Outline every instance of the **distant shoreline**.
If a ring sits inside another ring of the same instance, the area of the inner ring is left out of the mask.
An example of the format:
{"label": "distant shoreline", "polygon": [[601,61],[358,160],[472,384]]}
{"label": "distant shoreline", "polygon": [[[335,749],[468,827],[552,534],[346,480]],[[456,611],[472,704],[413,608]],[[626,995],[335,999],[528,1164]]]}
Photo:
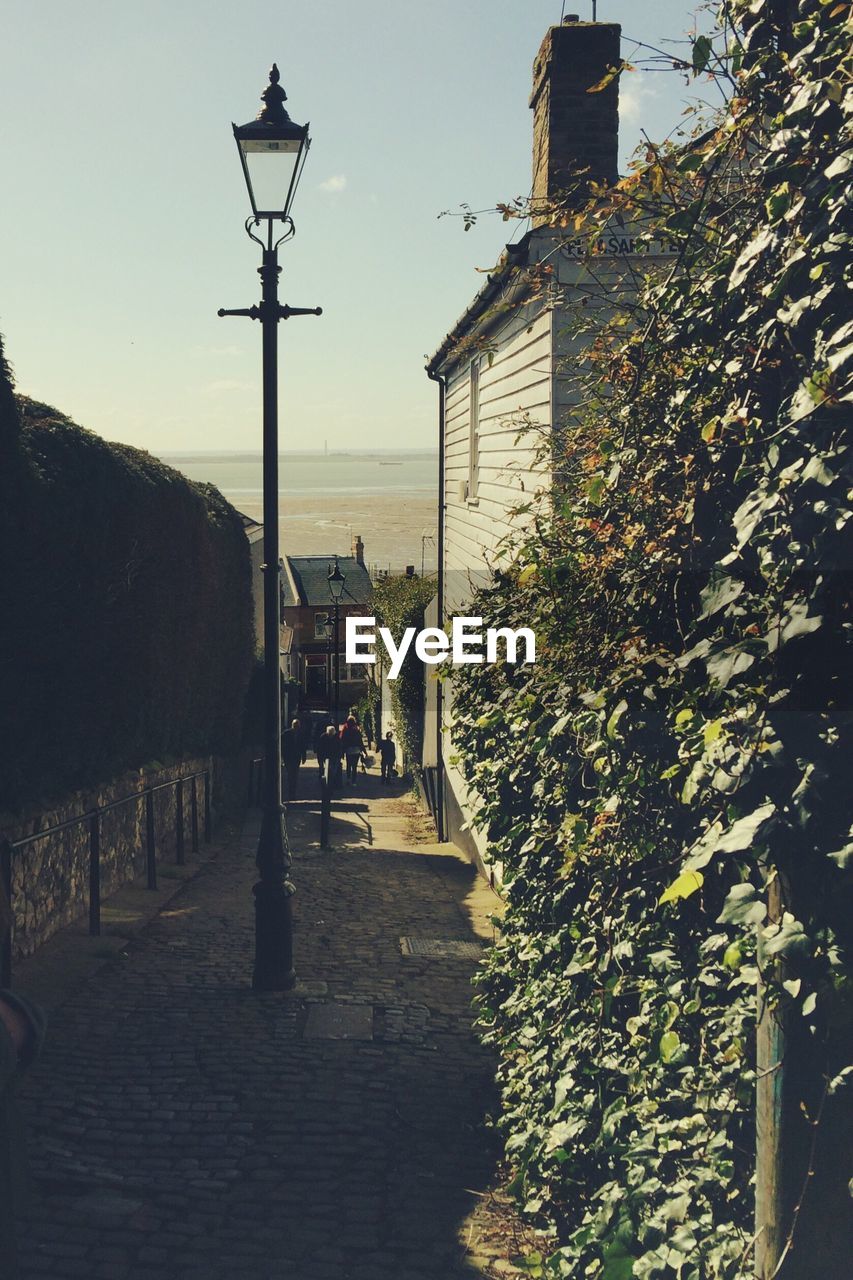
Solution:
{"label": "distant shoreline", "polygon": [[[398,458],[403,462],[409,460],[438,459],[438,451],[430,449],[397,449],[345,450],[341,449],[325,452],[321,450],[280,450],[279,457],[327,458],[332,459],[347,458],[356,461],[365,461],[390,458]],[[207,461],[218,459],[230,462],[261,462],[264,455],[259,451],[253,452],[217,450],[219,451],[160,451],[155,455],[168,462],[183,461]]]}
{"label": "distant shoreline", "polygon": [[[278,496],[281,545],[290,554],[349,556],[353,537],[359,533],[364,538],[366,561],[380,568],[410,563],[434,568],[435,532],[438,510],[438,459],[436,451],[375,449],[328,452],[316,449],[280,454]],[[211,483],[243,514],[263,522],[263,460],[260,452],[222,452],[209,450],[203,453],[177,452],[158,456],[196,483]]]}

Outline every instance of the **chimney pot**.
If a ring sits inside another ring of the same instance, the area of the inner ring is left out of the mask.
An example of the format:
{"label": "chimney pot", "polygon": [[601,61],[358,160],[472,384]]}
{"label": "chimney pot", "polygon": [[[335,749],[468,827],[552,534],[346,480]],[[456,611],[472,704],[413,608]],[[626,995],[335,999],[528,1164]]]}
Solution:
{"label": "chimney pot", "polygon": [[352,540],[351,553],[359,565],[364,565],[364,544],[360,535],[354,535]]}

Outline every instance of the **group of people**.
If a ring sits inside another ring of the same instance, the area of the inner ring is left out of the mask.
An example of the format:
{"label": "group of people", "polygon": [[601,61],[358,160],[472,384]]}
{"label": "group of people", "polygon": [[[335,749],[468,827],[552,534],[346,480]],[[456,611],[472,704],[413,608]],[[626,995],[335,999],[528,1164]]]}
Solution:
{"label": "group of people", "polygon": [[[328,724],[318,737],[316,753],[321,770],[330,762],[329,772],[337,773],[341,765],[345,765],[346,781],[356,782],[359,762],[366,764],[366,749],[364,735],[355,715],[351,712],[339,732],[333,723]],[[382,781],[389,781],[396,772],[396,748],[391,730],[379,742]]]}
{"label": "group of people", "polygon": [[[341,768],[345,766],[346,780],[351,783],[356,782],[359,762],[366,766],[367,749],[364,734],[353,708],[344,723],[339,729],[332,721],[319,725],[315,734],[313,746],[322,775],[334,783],[340,778]],[[282,735],[282,762],[285,773],[287,798],[291,800],[297,798],[299,789],[299,768],[306,762],[308,737],[299,718],[295,718]],[[396,746],[390,729],[378,743],[380,758],[382,781],[389,782],[396,774]],[[373,745],[368,733],[368,745]]]}

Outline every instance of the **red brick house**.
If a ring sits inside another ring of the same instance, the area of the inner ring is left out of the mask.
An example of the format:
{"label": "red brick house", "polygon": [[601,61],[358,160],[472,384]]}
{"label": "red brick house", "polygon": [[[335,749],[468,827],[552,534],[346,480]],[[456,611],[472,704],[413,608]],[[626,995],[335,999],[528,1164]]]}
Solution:
{"label": "red brick house", "polygon": [[328,578],[336,563],[345,579],[339,610],[340,706],[342,715],[367,692],[367,668],[363,665],[349,666],[345,660],[345,617],[350,616],[370,616],[373,587],[364,560],[364,547],[360,538],[354,538],[351,556],[284,556],[282,583],[284,625],[292,629],[291,674],[299,682],[302,706],[315,711],[328,711],[332,701],[334,680],[333,647],[328,624],[333,623],[334,609]]}

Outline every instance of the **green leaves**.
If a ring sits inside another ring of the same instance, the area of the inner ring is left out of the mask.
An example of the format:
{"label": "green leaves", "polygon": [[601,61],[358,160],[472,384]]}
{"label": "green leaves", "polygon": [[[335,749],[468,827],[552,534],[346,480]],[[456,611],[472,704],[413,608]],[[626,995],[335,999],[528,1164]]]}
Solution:
{"label": "green leaves", "polygon": [[683,872],[664,890],[659,899],[660,904],[676,901],[680,899],[687,898],[699,890],[704,882],[704,878],[700,871],[688,870]]}
{"label": "green leaves", "polygon": [[[492,625],[534,625],[548,656],[521,677],[472,666],[453,677],[454,742],[507,896],[500,943],[489,955],[478,987],[483,1034],[500,1055],[501,1127],[514,1162],[523,1165],[524,1201],[559,1224],[559,1248],[541,1264],[547,1280],[744,1280],[752,1231],[752,1142],[757,958],[785,984],[778,994],[808,1020],[817,1054],[829,1046],[843,1062],[835,1025],[849,1015],[850,960],[837,935],[853,866],[853,795],[847,767],[853,746],[847,691],[853,663],[849,577],[853,482],[848,411],[853,335],[846,302],[851,171],[838,157],[850,107],[838,90],[848,49],[825,5],[809,9],[808,46],[783,58],[761,46],[767,0],[742,0],[753,24],[728,108],[695,151],[650,150],[649,171],[619,188],[611,220],[636,216],[679,249],[679,270],[649,271],[623,307],[565,309],[565,348],[586,357],[557,372],[571,380],[573,412],[548,438],[542,468],[560,478],[553,508],[510,537],[507,560],[527,567],[478,597],[476,609]],[[797,894],[780,923],[768,924],[767,890],[778,867]],[[694,41],[695,73],[715,72],[722,43]],[[654,212],[657,189],[667,191],[667,208]]]}
{"label": "green leaves", "polygon": [[590,478],[586,483],[584,491],[589,501],[595,505],[599,505],[603,500],[606,487],[605,477],[601,475],[597,475]]}
{"label": "green leaves", "polygon": [[611,1250],[605,1258],[600,1280],[630,1280],[634,1275],[634,1260],[632,1256],[620,1251]]}
{"label": "green leaves", "polygon": [[802,923],[786,913],[781,923],[767,926],[763,932],[763,950],[766,955],[787,958],[807,956],[813,947],[803,927]]}
{"label": "green leaves", "polygon": [[659,1053],[661,1061],[668,1064],[677,1056],[682,1046],[678,1034],[671,1030],[664,1033],[661,1037],[659,1044]]}
{"label": "green leaves", "polygon": [[753,925],[762,923],[766,916],[766,905],[758,896],[755,886],[750,883],[741,883],[733,886],[730,890],[718,919],[718,923]]}
{"label": "green leaves", "polygon": [[687,869],[696,870],[707,865],[715,855],[739,852],[750,848],[774,817],[776,810],[775,803],[769,802],[760,806],[747,815],[736,820],[726,827],[719,821],[714,822],[692,848],[687,864]]}
{"label": "green leaves", "polygon": [[710,61],[713,51],[713,46],[711,40],[705,35],[700,35],[692,41],[692,66],[695,73],[698,74],[706,70]]}
{"label": "green leaves", "polygon": [[775,189],[767,199],[765,203],[768,221],[772,224],[778,222],[785,214],[791,206],[791,190],[789,182],[785,182]]}
{"label": "green leaves", "polygon": [[618,703],[609,717],[606,726],[606,736],[612,740],[617,737],[617,733],[619,721],[628,708],[627,700],[623,699]]}

